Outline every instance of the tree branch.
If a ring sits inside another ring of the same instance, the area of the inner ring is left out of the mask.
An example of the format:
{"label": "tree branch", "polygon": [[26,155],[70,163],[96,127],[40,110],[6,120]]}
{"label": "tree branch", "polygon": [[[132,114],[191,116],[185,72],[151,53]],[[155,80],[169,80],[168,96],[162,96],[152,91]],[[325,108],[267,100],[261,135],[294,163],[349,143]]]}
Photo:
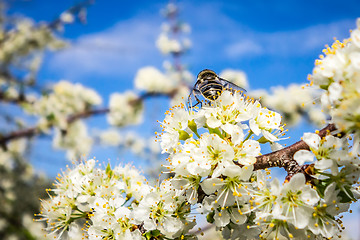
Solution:
{"label": "tree branch", "polygon": [[[257,157],[254,166],[254,170],[258,170],[267,168],[276,167],[281,167],[285,169],[288,173],[288,175],[292,175],[302,170],[301,168],[293,158],[294,154],[299,150],[310,150],[308,145],[302,140],[301,140],[283,149],[263,155]],[[330,124],[323,128],[317,133],[321,138],[324,137],[336,129],[335,124]]]}
{"label": "tree branch", "polygon": [[[15,131],[11,132],[7,135],[1,135],[0,133],[0,146],[4,149],[6,149],[6,143],[12,140],[24,137],[28,137],[28,138],[41,133],[41,131],[35,126],[36,127],[32,127]],[[111,110],[108,108],[103,108],[101,109],[97,109],[89,110],[69,116],[67,120],[68,124],[70,124],[79,119],[82,119],[90,117],[96,115],[105,114],[109,112]],[[177,89],[175,89],[175,90],[169,93],[164,93],[146,92],[140,95],[138,99],[134,102],[130,102],[130,104],[135,104],[137,100],[138,101],[142,101],[148,98],[153,97],[166,96],[173,97],[176,93]],[[52,125],[48,126],[52,128]],[[14,101],[17,102],[21,102],[19,101]],[[1,98],[1,94],[0,92],[0,96]]]}
{"label": "tree branch", "polygon": [[87,118],[91,116],[97,115],[104,114],[108,113],[110,110],[109,108],[105,108],[101,109],[97,109],[86,111],[81,113],[75,114],[71,116],[67,119],[67,122],[70,124],[79,119],[82,119]]}
{"label": "tree branch", "polygon": [[28,102],[24,94],[20,94],[15,98],[10,98],[6,96],[4,92],[0,91],[0,102],[11,103],[18,104]]}
{"label": "tree branch", "polygon": [[39,129],[35,127],[30,127],[32,128],[23,129],[16,131],[10,133],[9,135],[3,136],[0,135],[0,145],[3,149],[7,150],[7,148],[6,143],[9,141],[20,138],[25,137],[31,137],[39,133],[40,133],[40,131]]}
{"label": "tree branch", "polygon": [[[0,136],[0,146],[2,146],[5,150],[6,148],[6,143],[9,141],[20,138],[25,137],[31,137],[35,135],[39,134],[42,132],[36,127],[32,127],[15,131],[14,131],[5,136]],[[99,109],[91,110],[76,114],[73,115],[68,118],[67,121],[70,124],[79,119],[82,119],[87,118],[91,116],[108,113],[110,109],[106,108],[103,108],[105,109]],[[53,126],[48,126],[51,127]]]}

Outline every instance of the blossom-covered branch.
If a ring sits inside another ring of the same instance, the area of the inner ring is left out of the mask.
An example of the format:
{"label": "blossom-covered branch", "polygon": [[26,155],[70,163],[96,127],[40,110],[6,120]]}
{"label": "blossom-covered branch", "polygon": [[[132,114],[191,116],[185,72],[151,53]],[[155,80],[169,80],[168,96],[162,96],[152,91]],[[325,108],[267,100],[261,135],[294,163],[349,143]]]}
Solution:
{"label": "blossom-covered branch", "polygon": [[[0,137],[0,145],[5,147],[7,142],[20,138],[25,137],[29,138],[42,133],[41,127],[29,127],[31,128],[22,129],[15,131],[9,133]],[[77,120],[87,118],[92,116],[106,114],[110,113],[110,108],[100,108],[98,109],[94,109],[82,111],[70,115],[66,120],[67,124],[71,124]],[[129,105],[134,105],[138,104],[147,99],[152,97],[163,96],[167,96],[171,97],[175,94],[174,92],[166,93],[160,93],[146,92],[129,101]],[[50,128],[57,125],[54,121],[48,121],[45,127]],[[20,102],[20,99],[17,99],[16,102]],[[33,104],[32,102],[28,104]],[[1,92],[0,97],[1,99]],[[30,108],[30,106],[27,107]]]}
{"label": "blossom-covered branch", "polygon": [[[29,128],[23,129],[15,131],[3,136],[0,136],[0,145],[2,146],[6,146],[6,143],[13,140],[24,137],[29,138],[42,133],[40,129],[37,127],[31,127]],[[109,108],[103,108],[105,109],[101,109],[91,110],[73,115],[68,118],[68,123],[71,123],[79,119],[88,117],[109,112]]]}
{"label": "blossom-covered branch", "polygon": [[[49,192],[50,198],[42,201],[42,211],[37,217],[47,222],[47,230],[52,237],[78,239],[80,235],[91,240],[100,239],[197,239],[190,231],[196,224],[196,212],[206,215],[207,221],[217,227],[225,239],[315,239],[340,237],[342,229],[341,214],[349,210],[350,204],[360,199],[359,179],[360,173],[359,144],[359,99],[360,19],[357,28],[352,33],[352,39],[336,43],[325,50],[326,56],[317,62],[311,79],[313,84],[324,91],[321,100],[325,112],[329,114],[333,123],[315,133],[304,133],[301,141],[281,150],[261,156],[261,149],[265,143],[277,148],[285,133],[281,114],[267,108],[258,101],[250,98],[239,92],[225,91],[213,101],[207,101],[199,110],[181,103],[170,108],[161,124],[163,131],[156,135],[163,152],[168,154],[167,172],[171,173],[171,178],[151,186],[139,172],[128,166],[98,168],[94,159],[81,163],[64,173]],[[136,92],[111,95],[108,119],[111,125],[121,126],[139,121],[143,107]],[[292,177],[282,183],[276,178],[268,177],[270,167],[284,167]],[[100,101],[94,94],[81,88],[80,98],[85,106],[92,106]],[[153,68],[148,68],[138,73],[138,84],[150,72],[157,76],[153,82],[162,83],[161,74]],[[171,84],[166,86],[147,84],[147,91],[151,88],[158,92],[170,92]],[[298,168],[311,163],[311,182],[307,181],[307,176]],[[46,102],[41,102],[34,110],[47,116]],[[51,121],[62,127],[61,114],[55,115]],[[54,102],[59,100],[58,96],[51,96],[47,100]],[[65,88],[67,95],[72,96],[73,88]],[[73,100],[68,104],[77,110],[78,105],[72,106]],[[63,141],[70,146],[74,143]],[[66,108],[70,113],[73,108]]]}

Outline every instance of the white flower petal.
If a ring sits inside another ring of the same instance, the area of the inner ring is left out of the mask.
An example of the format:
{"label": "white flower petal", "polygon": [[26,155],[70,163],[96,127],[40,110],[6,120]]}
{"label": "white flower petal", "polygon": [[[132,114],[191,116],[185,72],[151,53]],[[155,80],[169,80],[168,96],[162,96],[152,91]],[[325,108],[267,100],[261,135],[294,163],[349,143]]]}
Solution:
{"label": "white flower petal", "polygon": [[305,228],[309,223],[310,217],[311,217],[312,209],[307,209],[303,207],[295,207],[294,210],[294,218],[295,216],[294,222],[294,226],[301,229]]}
{"label": "white flower petal", "polygon": [[205,179],[201,184],[201,186],[204,192],[209,195],[213,193],[217,190],[223,185],[221,179],[217,178],[207,178],[209,179]]}
{"label": "white flower petal", "polygon": [[230,221],[230,217],[229,213],[225,210],[225,211],[218,212],[216,211],[214,216],[215,224],[218,227],[223,227],[227,225]]}
{"label": "white flower petal", "polygon": [[306,185],[305,188],[302,189],[302,195],[301,193],[300,197],[304,203],[309,204],[307,205],[313,206],[318,203],[318,202],[320,199],[319,195],[317,194],[316,190],[312,189],[309,185]]}
{"label": "white flower petal", "polygon": [[207,118],[206,123],[210,128],[216,128],[221,126],[221,121],[219,120],[214,116],[211,116]]}
{"label": "white flower petal", "polygon": [[252,119],[249,121],[249,125],[251,130],[254,134],[258,136],[261,132],[261,131],[258,125],[254,119]]}
{"label": "white flower petal", "polygon": [[315,157],[313,153],[311,151],[305,150],[300,150],[296,152],[293,157],[296,162],[300,165],[302,165],[306,162],[313,162]]}
{"label": "white flower petal", "polygon": [[300,189],[305,183],[305,178],[304,174],[300,173],[298,173],[294,175],[288,183],[287,183],[289,188],[294,189]]}
{"label": "white flower petal", "polygon": [[320,136],[314,133],[304,133],[304,134],[302,138],[302,139],[310,148],[317,149],[319,148],[320,140],[321,140]]}

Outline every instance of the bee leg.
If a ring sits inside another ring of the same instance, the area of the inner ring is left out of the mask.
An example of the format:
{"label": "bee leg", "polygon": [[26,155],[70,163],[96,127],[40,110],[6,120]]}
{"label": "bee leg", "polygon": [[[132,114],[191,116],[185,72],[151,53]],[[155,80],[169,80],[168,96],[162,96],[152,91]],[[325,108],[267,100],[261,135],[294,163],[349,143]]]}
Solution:
{"label": "bee leg", "polygon": [[197,103],[190,107],[193,108],[199,104],[200,102],[200,108],[201,106],[201,102],[198,101]]}
{"label": "bee leg", "polygon": [[200,109],[202,107],[202,103],[199,99],[195,99],[197,100],[197,103],[190,107],[193,108],[199,104],[200,104]]}
{"label": "bee leg", "polygon": [[195,96],[194,91],[191,91],[190,95],[189,93],[187,104],[188,102],[188,108],[192,108],[196,105],[192,106],[192,98],[191,97],[192,95]]}
{"label": "bee leg", "polygon": [[194,96],[197,102],[193,107],[194,107],[199,104],[200,104],[200,109],[202,107],[202,103],[198,97],[197,97],[195,93]]}
{"label": "bee leg", "polygon": [[[200,94],[200,91],[196,89],[193,89],[189,95],[188,98],[188,104],[189,108],[193,108],[199,104],[200,104],[200,109],[202,105],[202,103],[197,96],[197,94]],[[196,101],[196,104],[192,105],[191,96],[195,96],[194,97]]]}

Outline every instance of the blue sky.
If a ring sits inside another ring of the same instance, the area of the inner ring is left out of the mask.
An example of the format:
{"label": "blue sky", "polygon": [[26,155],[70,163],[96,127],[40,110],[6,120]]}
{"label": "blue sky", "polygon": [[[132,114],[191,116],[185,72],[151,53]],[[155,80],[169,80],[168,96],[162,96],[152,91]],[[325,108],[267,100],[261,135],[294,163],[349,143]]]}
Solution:
{"label": "blue sky", "polygon": [[[204,68],[209,68],[219,72],[226,68],[242,69],[247,74],[251,89],[263,88],[268,89],[273,86],[306,82],[307,74],[311,73],[315,61],[325,44],[331,44],[334,36],[341,40],[349,36],[349,30],[355,28],[355,19],[360,16],[360,1],[325,1],[321,0],[269,1],[264,0],[254,1],[234,1],[206,0],[195,1],[177,1],[181,11],[180,18],[191,25],[192,31],[189,36],[194,44],[191,51],[181,59],[187,65],[190,71],[195,75]],[[163,21],[160,10],[168,1],[152,0],[124,1],[114,0],[98,1],[88,9],[88,25],[75,24],[67,26],[63,35],[73,46],[61,52],[47,54],[38,79],[42,82],[54,82],[64,79],[82,83],[97,90],[103,97],[106,104],[108,95],[115,91],[121,92],[132,88],[134,75],[140,67],[151,65],[161,69],[164,58],[155,47],[155,41],[161,30],[160,26]],[[50,21],[78,1],[51,1],[41,0],[25,1],[9,0],[9,12],[28,16],[38,20]],[[117,152],[112,152],[107,149],[95,149],[94,155],[99,159],[116,158],[125,159]],[[98,127],[104,127],[105,119],[94,118],[89,122]],[[160,110],[159,115],[151,115],[147,121],[161,120],[163,116]],[[292,143],[303,134],[297,129],[292,136]],[[56,171],[65,164],[61,159],[59,164],[53,167]],[[42,168],[48,167],[44,160],[37,163]],[[160,99],[154,104],[159,109],[163,109]],[[152,136],[153,131],[148,131],[147,136]],[[310,127],[302,125],[306,130]],[[40,153],[42,157],[48,153]],[[353,220],[354,225],[359,220]],[[349,229],[356,229],[355,225]],[[33,156],[37,158],[38,152]]]}
{"label": "blue sky", "polygon": [[[225,68],[241,69],[247,73],[252,89],[265,88],[279,84],[286,85],[292,82],[305,82],[307,74],[311,72],[314,60],[320,53],[325,43],[331,43],[334,36],[340,39],[348,36],[349,29],[354,28],[358,10],[360,5],[359,1],[348,1],[342,4],[334,1],[270,1],[221,1],[178,1],[181,11],[181,18],[190,24],[192,31],[190,37],[193,42],[193,48],[182,60],[195,75],[204,68],[211,68],[218,72]],[[164,59],[155,47],[154,43],[160,31],[160,25],[163,20],[159,11],[168,1],[149,1],[98,1],[88,9],[88,25],[72,25],[67,27],[63,35],[73,43],[73,47],[59,53],[47,57],[40,77],[44,80],[70,79],[97,88],[104,96],[114,91],[114,84],[120,92],[123,88],[130,88],[137,69],[142,66],[151,65],[161,68]],[[39,20],[52,20],[64,9],[72,5],[75,1],[53,1],[35,0],[33,1],[12,1],[12,12],[19,12]]]}

